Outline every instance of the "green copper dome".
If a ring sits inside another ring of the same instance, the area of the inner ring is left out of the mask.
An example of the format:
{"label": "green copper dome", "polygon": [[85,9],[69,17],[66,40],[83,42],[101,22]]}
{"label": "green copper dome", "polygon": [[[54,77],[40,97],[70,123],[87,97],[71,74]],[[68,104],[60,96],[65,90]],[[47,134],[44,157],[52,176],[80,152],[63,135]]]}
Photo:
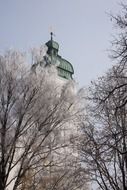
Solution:
{"label": "green copper dome", "polygon": [[61,77],[68,79],[73,79],[72,75],[74,74],[74,70],[72,64],[66,60],[64,59],[59,55],[58,56],[59,45],[58,43],[54,41],[52,37],[53,33],[51,33],[51,40],[49,40],[46,44],[46,45],[48,48],[47,53],[49,57],[50,61],[51,60],[50,64],[55,64],[57,68],[58,74]]}
{"label": "green copper dome", "polygon": [[46,44],[48,48],[52,48],[58,50],[59,48],[59,44],[56,42],[52,40],[51,42],[51,40],[46,43]]}

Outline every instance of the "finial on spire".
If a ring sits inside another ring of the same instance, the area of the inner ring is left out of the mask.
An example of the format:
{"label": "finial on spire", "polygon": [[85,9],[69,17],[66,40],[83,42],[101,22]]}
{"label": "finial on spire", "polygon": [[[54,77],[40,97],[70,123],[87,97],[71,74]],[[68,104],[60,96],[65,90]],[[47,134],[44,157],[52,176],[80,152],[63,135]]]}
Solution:
{"label": "finial on spire", "polygon": [[51,37],[51,41],[53,41],[53,32],[50,32]]}
{"label": "finial on spire", "polygon": [[54,32],[52,31],[54,31],[52,26],[50,26],[50,29],[51,41],[53,41],[53,36],[55,36]]}

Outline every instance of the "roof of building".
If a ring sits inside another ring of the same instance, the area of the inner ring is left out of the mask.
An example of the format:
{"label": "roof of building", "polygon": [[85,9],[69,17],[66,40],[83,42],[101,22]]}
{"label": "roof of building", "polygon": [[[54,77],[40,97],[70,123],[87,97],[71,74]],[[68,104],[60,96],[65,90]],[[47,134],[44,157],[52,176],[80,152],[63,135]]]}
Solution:
{"label": "roof of building", "polygon": [[51,64],[56,64],[58,72],[58,75],[62,77],[67,79],[71,79],[73,78],[72,75],[74,74],[74,70],[72,64],[68,61],[64,59],[59,55],[58,56],[59,44],[55,41],[53,39],[53,34],[51,31],[51,38],[46,44],[48,48],[47,53],[48,55],[51,59]]}

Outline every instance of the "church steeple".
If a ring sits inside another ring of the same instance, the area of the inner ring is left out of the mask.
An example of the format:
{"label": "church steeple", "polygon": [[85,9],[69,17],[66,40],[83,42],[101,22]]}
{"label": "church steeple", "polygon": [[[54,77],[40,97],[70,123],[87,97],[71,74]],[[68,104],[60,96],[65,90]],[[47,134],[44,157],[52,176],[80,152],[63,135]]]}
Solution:
{"label": "church steeple", "polygon": [[55,41],[53,39],[53,32],[51,32],[50,35],[51,35],[51,39],[46,43],[46,45],[48,48],[47,53],[51,62],[50,64],[52,64],[56,65],[58,73],[59,76],[63,78],[69,79],[73,79],[72,75],[74,74],[74,70],[72,64],[66,60],[61,57],[58,53],[59,49],[59,44]]}
{"label": "church steeple", "polygon": [[50,55],[54,55],[57,56],[59,48],[59,44],[53,40],[53,32],[50,33],[51,37],[51,38],[46,44],[48,48],[48,52],[46,52]]}

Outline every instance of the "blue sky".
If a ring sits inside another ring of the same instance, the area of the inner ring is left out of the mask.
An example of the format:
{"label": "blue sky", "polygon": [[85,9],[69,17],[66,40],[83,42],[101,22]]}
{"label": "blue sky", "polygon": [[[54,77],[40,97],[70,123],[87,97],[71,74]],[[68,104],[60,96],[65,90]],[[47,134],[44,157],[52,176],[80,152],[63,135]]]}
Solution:
{"label": "blue sky", "polygon": [[50,37],[49,34],[51,26],[55,34],[55,40],[59,43],[60,47],[59,54],[73,64],[75,71],[75,79],[81,86],[88,85],[90,81],[104,74],[108,68],[110,68],[112,64],[108,57],[108,53],[107,51],[110,47],[111,35],[115,33],[115,31],[113,28],[113,24],[107,14],[108,12],[118,13],[120,9],[119,2],[121,1],[115,0],[0,0],[0,52],[4,53],[3,52],[7,49],[12,48],[17,49],[23,51],[28,51],[32,47],[36,47],[41,45],[48,41]]}

